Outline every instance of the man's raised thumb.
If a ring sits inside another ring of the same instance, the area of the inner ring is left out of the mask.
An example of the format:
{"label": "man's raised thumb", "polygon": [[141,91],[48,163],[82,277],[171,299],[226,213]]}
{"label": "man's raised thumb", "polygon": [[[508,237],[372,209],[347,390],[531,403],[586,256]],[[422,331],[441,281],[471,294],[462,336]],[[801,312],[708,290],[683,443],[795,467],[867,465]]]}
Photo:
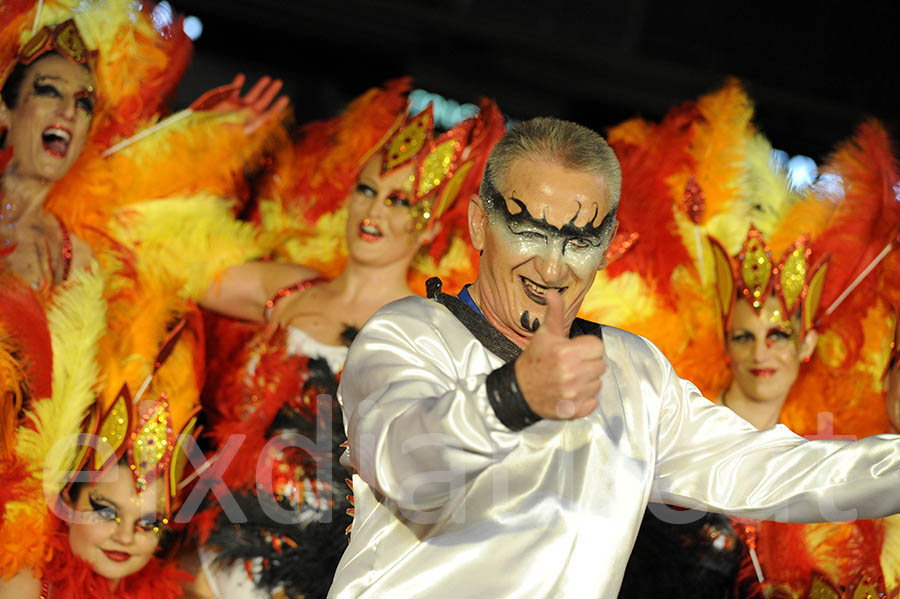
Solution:
{"label": "man's raised thumb", "polygon": [[547,311],[543,322],[539,330],[552,335],[565,337],[563,311],[563,302],[559,293],[554,289],[548,289],[544,296],[547,303]]}

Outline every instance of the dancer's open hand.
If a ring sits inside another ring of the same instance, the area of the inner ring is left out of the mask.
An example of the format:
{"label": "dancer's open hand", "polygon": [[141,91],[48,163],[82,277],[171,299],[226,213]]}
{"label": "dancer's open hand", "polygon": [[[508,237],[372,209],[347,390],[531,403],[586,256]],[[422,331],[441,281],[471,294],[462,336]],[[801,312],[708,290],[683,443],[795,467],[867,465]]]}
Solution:
{"label": "dancer's open hand", "polygon": [[202,110],[223,112],[248,109],[252,112],[252,116],[244,126],[244,131],[248,136],[265,124],[272,118],[284,110],[289,103],[289,99],[285,96],[276,97],[283,86],[281,80],[274,80],[267,76],[262,77],[242,98],[240,93],[246,79],[243,74],[238,74],[231,83],[208,91],[195,101],[190,107],[194,111]]}

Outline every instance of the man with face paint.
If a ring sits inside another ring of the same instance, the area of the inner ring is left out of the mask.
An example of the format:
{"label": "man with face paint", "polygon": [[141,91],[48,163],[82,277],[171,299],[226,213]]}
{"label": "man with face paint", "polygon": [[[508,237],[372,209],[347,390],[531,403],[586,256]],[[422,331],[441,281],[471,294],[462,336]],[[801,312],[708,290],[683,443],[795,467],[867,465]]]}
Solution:
{"label": "man with face paint", "polygon": [[779,426],[761,432],[728,409],[711,403],[689,382],[679,379],[661,353],[643,337],[575,318],[615,233],[620,177],[617,159],[600,135],[572,123],[541,117],[514,126],[491,152],[479,195],[470,199],[469,224],[472,243],[482,253],[478,277],[456,297],[441,293],[438,279],[429,280],[429,298],[406,298],[382,308],[362,329],[351,348],[340,387],[352,466],[355,512],[351,542],[340,563],[329,597],[519,598],[615,597],[648,500],[756,518],[808,521],[879,517],[900,511],[900,436],[870,438],[859,442],[807,441]]}

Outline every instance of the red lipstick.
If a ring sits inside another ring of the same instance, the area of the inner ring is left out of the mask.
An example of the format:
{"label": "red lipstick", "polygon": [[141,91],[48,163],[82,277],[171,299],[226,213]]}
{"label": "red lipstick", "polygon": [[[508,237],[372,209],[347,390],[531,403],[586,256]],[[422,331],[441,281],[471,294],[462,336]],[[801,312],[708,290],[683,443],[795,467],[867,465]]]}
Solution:
{"label": "red lipstick", "polygon": [[374,223],[368,219],[364,219],[360,224],[359,229],[359,237],[365,241],[376,241],[382,237],[383,235],[380,228]]}
{"label": "red lipstick", "polygon": [[749,371],[753,376],[761,378],[768,378],[774,375],[776,371],[775,369],[750,369]]}
{"label": "red lipstick", "polygon": [[115,551],[102,550],[105,556],[112,561],[117,562],[123,562],[127,560],[131,557],[131,554],[123,552]]}
{"label": "red lipstick", "polygon": [[52,155],[58,158],[63,158],[67,153],[72,137],[72,131],[58,123],[55,124],[48,127],[42,132],[42,141],[44,149]]}

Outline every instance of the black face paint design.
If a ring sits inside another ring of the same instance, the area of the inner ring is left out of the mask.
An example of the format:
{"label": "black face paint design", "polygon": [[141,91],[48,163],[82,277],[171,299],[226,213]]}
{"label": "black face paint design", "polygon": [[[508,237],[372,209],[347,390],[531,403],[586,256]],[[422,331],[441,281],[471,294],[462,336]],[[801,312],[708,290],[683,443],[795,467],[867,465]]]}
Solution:
{"label": "black face paint design", "polygon": [[580,251],[603,248],[606,244],[608,235],[615,217],[611,210],[597,226],[593,225],[599,213],[599,206],[595,206],[594,213],[585,225],[577,226],[573,223],[581,212],[581,205],[578,201],[579,208],[569,222],[560,227],[549,224],[546,219],[546,208],[540,219],[531,214],[524,202],[514,196],[508,199],[521,209],[515,215],[509,211],[507,200],[494,186],[492,180],[486,178],[485,190],[489,196],[484,199],[489,212],[503,217],[510,232],[514,234],[535,237],[542,236],[545,242],[562,248],[562,253],[575,250]]}
{"label": "black face paint design", "polygon": [[537,317],[532,320],[529,311],[525,310],[522,314],[520,319],[520,323],[525,330],[532,332],[536,332],[540,325],[540,321]]}
{"label": "black face paint design", "polygon": [[[481,194],[489,228],[497,240],[496,245],[510,264],[525,264],[533,260],[539,260],[542,268],[555,264],[551,276],[556,280],[541,280],[542,274],[514,277],[522,284],[524,294],[536,305],[546,305],[542,298],[536,297],[529,291],[529,285],[539,288],[545,286],[554,287],[563,295],[572,283],[578,286],[579,293],[592,282],[597,271],[603,267],[611,235],[615,228],[615,210],[610,210],[598,225],[594,224],[603,208],[602,196],[598,196],[596,205],[589,221],[584,226],[575,226],[575,220],[590,213],[582,213],[583,204],[576,200],[577,210],[569,221],[557,227],[547,221],[547,212],[554,204],[538,203],[536,207],[544,212],[539,218],[531,213],[527,204],[512,193],[509,199],[502,195],[489,179],[482,183]],[[526,311],[520,314],[519,324],[524,331],[535,332],[541,323]],[[514,214],[509,210],[513,204],[520,209]]]}

